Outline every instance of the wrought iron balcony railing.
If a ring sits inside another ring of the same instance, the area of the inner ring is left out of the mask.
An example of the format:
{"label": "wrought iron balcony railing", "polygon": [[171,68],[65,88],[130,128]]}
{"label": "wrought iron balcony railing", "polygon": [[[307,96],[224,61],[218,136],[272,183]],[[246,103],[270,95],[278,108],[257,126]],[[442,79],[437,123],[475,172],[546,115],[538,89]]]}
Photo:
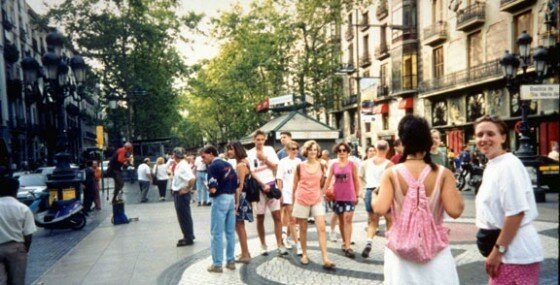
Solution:
{"label": "wrought iron balcony railing", "polygon": [[462,12],[458,14],[457,19],[457,29],[459,30],[466,31],[477,27],[485,23],[485,3],[477,3],[467,7]]}

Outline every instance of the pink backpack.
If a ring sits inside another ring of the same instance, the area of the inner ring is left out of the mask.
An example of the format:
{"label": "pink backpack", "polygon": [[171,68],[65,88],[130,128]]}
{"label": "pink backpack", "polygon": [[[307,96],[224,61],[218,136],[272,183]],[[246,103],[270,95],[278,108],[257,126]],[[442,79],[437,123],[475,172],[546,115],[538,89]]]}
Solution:
{"label": "pink backpack", "polygon": [[407,260],[419,263],[425,263],[429,261],[442,250],[448,246],[448,230],[440,224],[436,224],[430,209],[423,182],[432,169],[428,164],[421,173],[418,180],[415,180],[403,164],[396,166],[396,170],[402,175],[408,185],[408,190],[403,202],[402,208],[400,213],[395,212],[394,201],[392,208],[393,218],[394,222],[392,228],[387,233],[387,247],[393,251],[394,253]]}

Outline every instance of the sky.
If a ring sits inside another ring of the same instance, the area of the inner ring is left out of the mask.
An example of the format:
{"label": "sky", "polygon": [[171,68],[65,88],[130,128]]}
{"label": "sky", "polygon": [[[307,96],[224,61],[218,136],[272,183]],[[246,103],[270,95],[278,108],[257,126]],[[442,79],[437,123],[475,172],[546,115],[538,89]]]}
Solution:
{"label": "sky", "polygon": [[[244,7],[248,7],[251,0],[180,0],[181,4],[181,8],[177,11],[180,16],[192,11],[199,13],[203,13],[207,16],[202,21],[200,26],[201,30],[207,31],[210,29],[210,25],[208,24],[210,17],[217,16],[219,11],[229,10],[230,6],[236,3],[240,3]],[[208,59],[216,56],[219,50],[215,40],[207,38],[201,35],[184,35],[194,40],[194,44],[177,43],[178,49],[184,58],[187,64],[192,64],[204,59]],[[45,1],[50,5],[63,2],[63,0],[26,0],[31,7],[39,14],[45,14],[47,10],[46,6],[44,4]]]}

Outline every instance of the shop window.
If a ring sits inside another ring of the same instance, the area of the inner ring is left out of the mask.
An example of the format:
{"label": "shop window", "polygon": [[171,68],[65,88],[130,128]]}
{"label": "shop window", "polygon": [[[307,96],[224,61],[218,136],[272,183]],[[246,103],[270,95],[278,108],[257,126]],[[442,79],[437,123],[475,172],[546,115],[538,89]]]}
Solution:
{"label": "shop window", "polygon": [[476,119],[485,115],[486,113],[485,107],[486,105],[484,94],[480,93],[479,94],[471,95],[467,97],[467,120],[471,122],[477,121],[476,120]]}
{"label": "shop window", "polygon": [[444,99],[443,101],[438,101],[433,103],[432,118],[432,125],[435,126],[447,125],[448,116],[447,115],[448,111],[447,108],[447,103]]}

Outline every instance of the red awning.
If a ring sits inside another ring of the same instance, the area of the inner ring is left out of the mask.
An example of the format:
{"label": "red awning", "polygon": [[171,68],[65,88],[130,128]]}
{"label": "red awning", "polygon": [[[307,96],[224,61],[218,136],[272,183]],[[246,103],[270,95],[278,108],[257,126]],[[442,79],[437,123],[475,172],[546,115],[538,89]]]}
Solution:
{"label": "red awning", "polygon": [[384,104],[379,104],[374,107],[373,113],[376,114],[384,114],[388,113],[389,109],[388,103],[382,103]]}
{"label": "red awning", "polygon": [[398,108],[401,109],[412,109],[413,107],[413,97],[409,97],[407,98],[403,98],[400,102]]}

